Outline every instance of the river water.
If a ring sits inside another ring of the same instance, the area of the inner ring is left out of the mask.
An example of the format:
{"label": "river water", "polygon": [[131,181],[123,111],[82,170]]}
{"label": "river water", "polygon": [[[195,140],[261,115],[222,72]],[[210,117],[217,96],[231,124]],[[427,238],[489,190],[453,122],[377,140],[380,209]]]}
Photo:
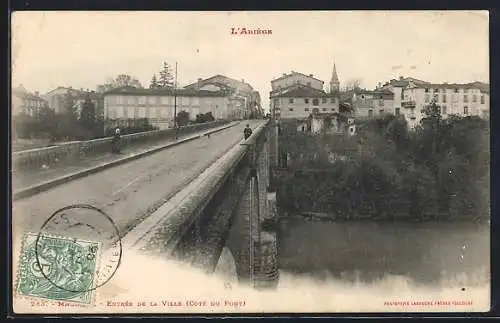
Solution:
{"label": "river water", "polygon": [[347,282],[357,281],[367,284],[373,284],[389,276],[403,277],[417,286],[469,287],[489,284],[490,276],[490,231],[488,225],[478,225],[467,223],[404,223],[344,222],[320,222],[297,218],[292,218],[280,223],[281,230],[278,241],[280,268],[285,275],[312,277],[319,280],[333,280]]}

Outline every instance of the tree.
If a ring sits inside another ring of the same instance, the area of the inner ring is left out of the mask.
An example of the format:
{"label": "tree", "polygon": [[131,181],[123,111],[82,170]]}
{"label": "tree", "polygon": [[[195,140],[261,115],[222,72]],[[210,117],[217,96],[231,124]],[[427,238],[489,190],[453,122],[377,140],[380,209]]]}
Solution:
{"label": "tree", "polygon": [[189,122],[190,116],[188,112],[183,110],[177,114],[176,121],[178,126],[184,126],[188,124]]}
{"label": "tree", "polygon": [[210,111],[205,114],[205,118],[206,122],[210,122],[215,120],[214,116],[213,116],[211,111]]}
{"label": "tree", "polygon": [[74,139],[76,130],[79,128],[76,112],[75,100],[71,91],[69,89],[62,99],[62,113],[58,116],[57,121],[57,125],[56,130],[54,134],[55,137],[63,140]]}
{"label": "tree", "polygon": [[152,77],[151,81],[150,82],[149,88],[151,89],[155,89],[160,88],[160,86],[157,79],[157,78],[155,73]]}
{"label": "tree", "polygon": [[361,89],[361,80],[359,79],[351,79],[347,81],[346,81],[340,92],[340,101],[350,102],[352,101],[352,97],[355,92]]}
{"label": "tree", "polygon": [[80,114],[80,119],[83,123],[88,125],[92,124],[95,120],[95,104],[91,101],[90,96],[87,95],[84,102],[83,102]]}
{"label": "tree", "polygon": [[166,62],[164,62],[163,65],[162,69],[159,73],[159,77],[158,84],[160,88],[172,87],[173,85],[173,78],[171,66]]}
{"label": "tree", "polygon": [[138,79],[127,74],[119,74],[113,79],[108,79],[104,84],[97,87],[99,92],[103,92],[122,87],[127,87],[144,88]]}

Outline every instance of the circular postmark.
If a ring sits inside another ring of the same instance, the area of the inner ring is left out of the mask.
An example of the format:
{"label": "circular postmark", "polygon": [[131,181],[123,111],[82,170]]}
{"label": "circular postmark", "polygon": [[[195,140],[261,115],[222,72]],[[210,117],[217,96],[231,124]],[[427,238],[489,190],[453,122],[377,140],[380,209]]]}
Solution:
{"label": "circular postmark", "polygon": [[120,265],[122,254],[122,247],[119,230],[110,216],[97,207],[87,204],[76,204],[61,208],[53,213],[43,224],[37,235],[34,245],[34,256],[35,260],[32,266],[34,273],[44,277],[60,293],[78,294],[90,292],[104,285],[113,277]]}

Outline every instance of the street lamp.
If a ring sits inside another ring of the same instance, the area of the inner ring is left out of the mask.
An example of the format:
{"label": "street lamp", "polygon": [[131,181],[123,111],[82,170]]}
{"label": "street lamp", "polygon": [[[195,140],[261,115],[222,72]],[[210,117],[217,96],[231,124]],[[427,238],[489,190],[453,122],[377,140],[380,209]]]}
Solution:
{"label": "street lamp", "polygon": [[176,141],[178,138],[177,116],[177,98],[176,94],[177,84],[177,63],[176,61],[175,70],[175,79],[173,93],[174,91],[174,120],[175,136]]}

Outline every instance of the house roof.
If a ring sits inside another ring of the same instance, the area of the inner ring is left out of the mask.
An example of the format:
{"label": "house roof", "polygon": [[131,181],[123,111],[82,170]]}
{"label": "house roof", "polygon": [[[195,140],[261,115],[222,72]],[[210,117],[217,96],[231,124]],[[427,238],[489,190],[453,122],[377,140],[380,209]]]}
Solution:
{"label": "house roof", "polygon": [[363,89],[359,90],[356,90],[355,93],[357,94],[364,95],[362,94],[368,95],[372,95],[376,97],[377,98],[389,99],[393,99],[394,98],[394,94],[392,91],[385,89],[372,91]]}
{"label": "house roof", "polygon": [[15,89],[12,90],[12,95],[14,95],[20,98],[30,100],[36,100],[46,102],[46,100],[45,100],[39,96],[36,95],[31,93],[22,91]]}
{"label": "house roof", "polygon": [[299,84],[295,84],[288,87],[278,90],[272,91],[270,94],[271,97],[331,97],[333,93],[327,93],[322,90],[319,90],[305,85]]}
{"label": "house roof", "polygon": [[477,82],[465,83],[435,83],[419,84],[415,84],[415,88],[421,88],[444,89],[478,89],[482,92],[489,93],[489,84],[475,81]]}
{"label": "house roof", "polygon": [[[212,84],[219,84],[224,85],[230,87],[234,87],[224,82],[219,82],[213,81],[213,79],[220,78],[227,80],[230,83],[242,85],[249,88],[249,89],[253,91],[253,87],[249,84],[245,82],[239,81],[235,79],[227,77],[227,76],[219,74],[218,74],[208,78],[200,80],[201,85]],[[193,83],[184,86],[184,88],[190,88],[195,87],[198,85],[198,81]]]}
{"label": "house roof", "polygon": [[87,93],[87,91],[76,89],[71,87],[67,87],[59,86],[58,87],[46,93],[45,95],[49,95],[53,92],[61,89],[66,90],[72,91],[73,93],[80,94]]}
{"label": "house roof", "polygon": [[410,77],[406,77],[406,78],[401,79],[398,81],[406,82],[410,82],[410,81],[414,83],[415,84],[428,84],[429,82],[414,78]]}
{"label": "house roof", "polygon": [[323,84],[325,82],[314,77],[309,76],[311,75],[306,75],[306,74],[294,71],[293,70],[290,74],[286,74],[278,78],[271,81],[271,83],[274,83],[285,78],[287,78],[294,75],[298,74],[315,80],[319,81]]}
{"label": "house roof", "polygon": [[[104,92],[104,95],[118,94],[131,95],[143,95],[147,96],[152,95],[160,96],[165,95],[174,95],[174,89],[170,87],[169,88],[151,89],[147,88],[147,89],[131,87],[121,87]],[[223,97],[227,96],[227,93],[220,91],[211,91],[203,90],[185,89],[181,88],[176,90],[175,93],[177,96],[188,97]]]}

